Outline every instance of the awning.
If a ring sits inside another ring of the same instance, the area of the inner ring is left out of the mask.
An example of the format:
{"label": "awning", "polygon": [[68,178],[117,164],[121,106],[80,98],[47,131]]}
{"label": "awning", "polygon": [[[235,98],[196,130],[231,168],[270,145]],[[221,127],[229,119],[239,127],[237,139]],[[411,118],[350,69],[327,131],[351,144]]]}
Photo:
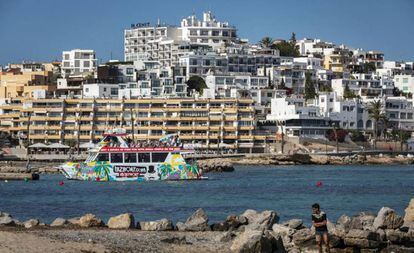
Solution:
{"label": "awning", "polygon": [[28,147],[30,148],[47,148],[49,147],[45,144],[41,143],[35,143],[37,144],[33,144]]}
{"label": "awning", "polygon": [[96,144],[89,142],[85,143],[83,143],[78,146],[81,148],[88,148],[86,149],[95,148],[97,145]]}
{"label": "awning", "polygon": [[69,146],[59,143],[52,143],[54,144],[50,144],[50,145],[46,147],[51,148],[59,148],[64,149],[69,148]]}

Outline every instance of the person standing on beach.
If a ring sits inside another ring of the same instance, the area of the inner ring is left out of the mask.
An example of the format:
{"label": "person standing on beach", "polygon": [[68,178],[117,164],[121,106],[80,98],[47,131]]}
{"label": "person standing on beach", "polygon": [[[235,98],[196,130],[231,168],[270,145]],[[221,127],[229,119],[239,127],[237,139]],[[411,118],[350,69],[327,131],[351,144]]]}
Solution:
{"label": "person standing on beach", "polygon": [[315,228],[315,237],[319,250],[320,253],[324,252],[323,251],[322,243],[324,243],[326,247],[326,252],[329,253],[330,251],[329,243],[329,239],[327,225],[327,218],[325,213],[320,210],[320,204],[316,203],[312,205],[312,221],[313,225]]}

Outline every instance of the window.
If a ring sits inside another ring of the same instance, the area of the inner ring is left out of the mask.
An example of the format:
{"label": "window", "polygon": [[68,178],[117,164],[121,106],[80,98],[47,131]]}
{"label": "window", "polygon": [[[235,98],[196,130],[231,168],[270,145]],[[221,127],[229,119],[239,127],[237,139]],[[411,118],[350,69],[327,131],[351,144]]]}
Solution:
{"label": "window", "polygon": [[103,88],[103,91],[106,92],[107,90],[107,88]]}
{"label": "window", "polygon": [[97,156],[96,161],[98,162],[102,162],[100,161],[104,162],[109,161],[109,154],[107,153],[101,153]]}
{"label": "window", "polygon": [[138,162],[141,163],[149,163],[150,161],[150,154],[148,153],[138,153]]}
{"label": "window", "polygon": [[80,67],[80,61],[79,60],[75,60],[75,67]]}
{"label": "window", "polygon": [[128,75],[133,74],[133,68],[127,68],[126,72]]}
{"label": "window", "polygon": [[85,88],[85,92],[89,92],[89,88]]}
{"label": "window", "polygon": [[111,88],[110,91],[111,91],[111,95],[118,95],[118,89],[116,88]]}
{"label": "window", "polygon": [[122,153],[111,153],[111,163],[122,163],[123,161],[123,157]]}
{"label": "window", "polygon": [[152,153],[152,162],[164,162],[168,155],[168,153]]}
{"label": "window", "polygon": [[136,153],[125,153],[124,155],[124,159],[125,163],[136,163],[137,161],[137,157]]}
{"label": "window", "polygon": [[83,64],[84,68],[89,68],[90,66],[90,62],[88,61],[84,61]]}

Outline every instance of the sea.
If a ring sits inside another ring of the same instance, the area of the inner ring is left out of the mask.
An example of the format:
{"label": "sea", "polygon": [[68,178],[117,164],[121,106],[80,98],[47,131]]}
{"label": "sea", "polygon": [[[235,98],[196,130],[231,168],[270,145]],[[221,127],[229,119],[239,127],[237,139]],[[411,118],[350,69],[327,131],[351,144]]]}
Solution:
{"label": "sea", "polygon": [[310,224],[311,207],[313,203],[319,203],[322,210],[326,212],[329,220],[335,221],[343,214],[350,216],[355,215],[362,211],[377,213],[381,207],[386,206],[392,208],[402,215],[411,198],[414,198],[414,165],[387,166],[383,165],[370,165],[318,166],[305,165],[301,166],[237,166],[234,172],[205,174],[209,180],[191,181],[113,182],[94,182],[66,180],[62,175],[41,175],[40,181],[16,181],[0,182],[0,211],[9,213],[15,218],[22,221],[32,218],[37,218],[48,224],[58,217],[69,218],[80,216],[87,213],[93,213],[107,222],[109,217],[128,212],[133,214],[138,222],[167,218],[175,222],[184,221],[198,208],[203,208],[209,217],[211,223],[224,220],[229,214],[240,214],[247,209],[253,209],[258,211],[273,210],[278,214],[281,222],[294,218],[303,219],[306,224]]}

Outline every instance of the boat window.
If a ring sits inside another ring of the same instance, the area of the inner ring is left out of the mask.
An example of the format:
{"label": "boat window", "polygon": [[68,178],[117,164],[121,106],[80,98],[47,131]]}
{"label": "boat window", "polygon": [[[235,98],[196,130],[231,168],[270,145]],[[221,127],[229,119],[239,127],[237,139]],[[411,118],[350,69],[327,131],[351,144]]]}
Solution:
{"label": "boat window", "polygon": [[168,155],[169,154],[165,152],[163,153],[152,153],[152,162],[164,162],[166,159]]}
{"label": "boat window", "polygon": [[137,154],[135,153],[125,153],[124,155],[124,159],[125,163],[136,163],[137,161]]}
{"label": "boat window", "polygon": [[123,158],[122,153],[111,153],[111,163],[121,163],[123,162]]}
{"label": "boat window", "polygon": [[101,161],[109,161],[109,154],[107,153],[101,153],[97,156],[96,161],[100,162]]}
{"label": "boat window", "polygon": [[149,163],[150,161],[150,154],[148,153],[138,153],[138,162],[143,163]]}

